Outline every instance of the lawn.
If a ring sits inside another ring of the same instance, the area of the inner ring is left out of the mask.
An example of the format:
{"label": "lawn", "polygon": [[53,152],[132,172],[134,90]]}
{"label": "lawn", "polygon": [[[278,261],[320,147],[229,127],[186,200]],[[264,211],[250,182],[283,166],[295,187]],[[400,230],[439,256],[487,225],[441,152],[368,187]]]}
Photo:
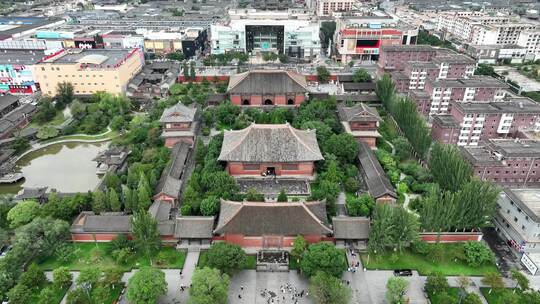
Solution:
{"label": "lawn", "polygon": [[35,290],[33,290],[32,295],[32,299],[31,303],[36,303],[39,301],[39,297],[41,290],[48,287],[52,287],[55,293],[54,301],[50,303],[52,304],[56,303],[60,303],[66,293],[68,289],[66,288],[59,288],[55,287],[53,283],[49,282],[41,289]]}
{"label": "lawn", "polygon": [[47,125],[58,126],[60,125],[66,120],[64,115],[62,111],[58,111],[55,116],[52,120],[43,124],[35,121],[33,121],[28,125],[31,127],[39,129],[41,127]]}
{"label": "lawn", "polygon": [[506,304],[503,301],[502,296],[504,291],[507,290],[511,290],[510,288],[497,290],[498,289],[493,289],[491,293],[489,293],[490,288],[486,287],[481,287],[480,290],[485,299],[487,300],[488,304]]}
{"label": "lawn", "polygon": [[[243,269],[256,269],[256,256],[254,255],[247,255],[246,258],[246,262]],[[200,268],[207,266],[207,251],[201,251],[197,265]]]}
{"label": "lawn", "polygon": [[[97,266],[105,268],[116,266],[120,267],[126,271],[143,266],[150,266],[150,259],[136,255],[125,265],[119,265],[112,259],[109,253],[110,243],[72,243],[70,244],[74,249],[74,253],[72,258],[66,262],[60,261],[56,256],[52,256],[38,262],[39,266],[44,270],[52,270],[61,266],[67,267],[71,270],[80,270],[85,267],[90,266]],[[163,247],[159,253],[153,259],[154,265],[160,268],[182,268],[184,264],[186,256],[186,251],[177,251],[171,247]],[[158,261],[156,263],[156,257]]]}
{"label": "lawn", "polygon": [[119,136],[119,133],[116,131],[111,131],[104,134],[94,135],[72,135],[60,136],[56,137],[43,141],[43,143],[55,142],[59,141],[68,140],[102,140],[111,139],[115,138]]}
{"label": "lawn", "polygon": [[443,255],[440,261],[435,262],[431,259],[429,254],[425,255],[417,254],[407,250],[401,254],[397,254],[397,259],[393,261],[390,253],[376,255],[370,255],[368,260],[368,254],[362,254],[361,256],[364,267],[371,270],[376,269],[382,270],[405,269],[415,269],[422,275],[428,275],[434,272],[440,272],[445,276],[454,275],[481,276],[487,273],[498,271],[494,264],[484,265],[477,267],[468,266],[465,262],[458,260],[456,261],[453,254],[458,246],[464,246],[461,244],[441,244]]}
{"label": "lawn", "polygon": [[[461,289],[454,287],[450,287],[446,291],[448,295],[457,300],[458,300],[459,294],[459,290]],[[429,299],[431,303],[432,304],[447,304],[440,300],[440,294],[437,294],[433,295],[429,294]]]}

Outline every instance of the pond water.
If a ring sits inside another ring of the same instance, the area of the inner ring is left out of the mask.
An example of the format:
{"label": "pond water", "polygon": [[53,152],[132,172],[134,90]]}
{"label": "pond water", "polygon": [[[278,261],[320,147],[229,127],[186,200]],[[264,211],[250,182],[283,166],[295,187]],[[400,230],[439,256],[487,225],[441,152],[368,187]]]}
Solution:
{"label": "pond water", "polygon": [[100,152],[107,148],[108,142],[100,143],[69,143],[55,144],[39,150],[30,153],[26,155],[17,162],[17,170],[23,173],[25,179],[17,183],[0,185],[0,193],[16,193],[24,187],[42,187],[46,186],[57,191],[66,193],[83,192],[93,190],[100,180],[96,173],[97,163],[91,160]]}

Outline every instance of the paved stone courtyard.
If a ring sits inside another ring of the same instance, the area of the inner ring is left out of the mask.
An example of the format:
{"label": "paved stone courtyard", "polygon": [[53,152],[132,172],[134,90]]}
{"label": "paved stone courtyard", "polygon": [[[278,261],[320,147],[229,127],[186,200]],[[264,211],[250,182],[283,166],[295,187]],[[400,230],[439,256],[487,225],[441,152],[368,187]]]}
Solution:
{"label": "paved stone courtyard", "polygon": [[251,188],[255,188],[259,192],[266,195],[277,195],[283,188],[287,194],[302,195],[310,195],[310,189],[309,184],[306,180],[286,179],[276,179],[272,177],[265,177],[267,178],[247,179],[237,179],[238,184],[241,192],[245,192]]}
{"label": "paved stone courtyard", "polygon": [[[229,291],[228,303],[233,304],[267,304],[271,303],[278,304],[312,304],[313,302],[309,299],[307,299],[305,294],[308,289],[308,283],[307,279],[301,277],[296,271],[284,272],[257,272],[254,270],[244,270],[234,276],[231,280]],[[291,299],[293,294],[286,290],[283,294],[279,287],[290,283],[291,287],[296,289],[298,293],[304,290],[304,297],[297,298],[297,302]],[[266,290],[275,293],[274,302],[271,301],[268,292],[266,297],[261,296],[261,291]],[[238,298],[239,294],[242,298]],[[243,291],[241,288],[243,285]]]}

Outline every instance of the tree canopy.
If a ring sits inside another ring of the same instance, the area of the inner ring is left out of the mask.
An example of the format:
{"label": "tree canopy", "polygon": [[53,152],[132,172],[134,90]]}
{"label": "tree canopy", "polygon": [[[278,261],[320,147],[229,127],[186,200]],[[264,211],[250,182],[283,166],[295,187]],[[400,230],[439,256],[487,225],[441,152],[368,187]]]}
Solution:
{"label": "tree canopy", "polygon": [[219,243],[214,243],[206,253],[207,261],[207,265],[212,268],[215,268],[219,270],[224,273],[231,275],[243,268],[246,262],[246,255],[244,251],[241,247],[237,245],[224,242],[217,242]]}
{"label": "tree canopy", "polygon": [[303,273],[309,277],[314,276],[319,270],[335,277],[341,277],[342,273],[346,269],[347,265],[343,251],[338,249],[332,244],[322,242],[310,245],[303,255],[300,266]]}
{"label": "tree canopy", "polygon": [[316,304],[345,304],[350,303],[352,291],[349,287],[343,284],[343,281],[324,272],[319,271],[315,275],[311,277],[309,289],[311,298],[313,299]]}
{"label": "tree canopy", "polygon": [[227,304],[227,298],[229,282],[229,276],[226,274],[221,274],[219,270],[213,268],[205,267],[201,269],[197,268],[195,271],[192,278],[192,285],[189,291],[190,295],[189,304]]}
{"label": "tree canopy", "polygon": [[31,200],[28,200],[17,203],[13,208],[11,208],[7,214],[7,219],[9,220],[11,228],[16,228],[21,226],[30,222],[39,215],[39,204],[35,201]]}
{"label": "tree canopy", "polygon": [[134,215],[132,219],[132,227],[134,242],[137,249],[145,256],[150,257],[154,253],[161,247],[161,243],[160,234],[157,225],[157,221],[145,210],[141,210]]}
{"label": "tree canopy", "polygon": [[167,284],[164,272],[158,269],[149,267],[144,267],[139,270],[129,279],[127,291],[127,297],[131,304],[154,304],[160,296],[165,294],[167,291]]}

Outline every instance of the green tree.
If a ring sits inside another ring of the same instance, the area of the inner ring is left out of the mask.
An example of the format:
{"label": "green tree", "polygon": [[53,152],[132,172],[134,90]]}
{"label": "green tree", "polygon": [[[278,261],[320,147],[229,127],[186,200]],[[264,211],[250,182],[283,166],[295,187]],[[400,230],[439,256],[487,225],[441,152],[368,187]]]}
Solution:
{"label": "green tree", "polygon": [[372,78],[368,71],[362,68],[357,70],[353,73],[353,78],[352,76],[353,81],[358,83],[369,82],[373,79]]}
{"label": "green tree", "polygon": [[109,203],[111,211],[117,212],[121,211],[121,204],[117,192],[116,194],[116,190],[114,188],[110,188],[109,191]]}
{"label": "green tree", "polygon": [[10,228],[16,228],[21,226],[30,222],[39,215],[39,204],[36,202],[31,200],[27,200],[18,203],[12,208],[8,211],[7,215],[7,219],[10,223]]}
{"label": "green tree", "polygon": [[474,75],[483,75],[492,76],[496,76],[495,70],[494,69],[491,65],[485,64],[478,64],[478,65],[475,71]]}
{"label": "green tree", "polygon": [[342,251],[338,249],[333,245],[328,243],[317,243],[309,246],[307,250],[303,255],[300,266],[303,273],[310,277],[314,275],[318,271],[322,271],[336,277],[341,277],[342,274],[347,264],[345,257]]}
{"label": "green tree", "polygon": [[23,284],[17,284],[16,286],[10,289],[7,295],[9,299],[9,303],[12,304],[24,304],[31,303],[32,293],[31,289],[32,287],[31,286],[27,286]]}
{"label": "green tree", "polygon": [[425,288],[426,292],[432,295],[434,295],[445,292],[448,290],[449,286],[448,281],[446,277],[440,273],[434,273],[436,274],[429,275],[426,280],[424,289]]}
{"label": "green tree", "polygon": [[58,136],[59,132],[58,129],[53,126],[49,125],[48,125],[41,127],[36,135],[37,138],[41,139],[45,139],[52,138]]}
{"label": "green tree", "polygon": [[530,289],[530,283],[528,278],[518,270],[513,270],[511,271],[512,279],[517,282],[517,284],[521,290],[521,291],[525,291]]}
{"label": "green tree", "polygon": [[199,138],[197,138],[195,148],[195,159],[197,164],[204,164],[204,160],[206,155],[206,146],[205,146],[203,141]]}
{"label": "green tree", "polygon": [[181,52],[175,51],[177,52],[173,52],[169,53],[166,55],[167,59],[169,59],[175,61],[181,61],[185,60],[185,55]]}
{"label": "green tree", "polygon": [[53,282],[57,288],[67,288],[71,286],[73,277],[68,268],[66,267],[59,267],[55,269],[54,269],[52,274],[53,276]]}
{"label": "green tree", "polygon": [[206,267],[202,268],[203,269],[198,268],[195,270],[192,279],[192,285],[189,291],[190,295],[189,304],[227,304],[227,298],[229,282],[229,276],[226,274],[221,274],[219,270]]}
{"label": "green tree", "polygon": [[316,70],[317,70],[317,77],[319,81],[325,83],[329,81],[330,77],[330,73],[327,68],[323,66],[319,66]]}
{"label": "green tree", "polygon": [[86,114],[86,105],[81,102],[77,100],[76,100],[72,102],[70,106],[70,111],[72,116],[77,119],[83,119]]}
{"label": "green tree", "polygon": [[21,284],[27,286],[31,288],[38,287],[38,288],[44,285],[47,281],[46,277],[43,271],[34,263],[33,262],[21,276],[19,279],[19,284]]}
{"label": "green tree", "polygon": [[89,297],[89,293],[86,291],[81,287],[78,287],[69,291],[68,291],[66,300],[67,304],[92,304],[91,298]]}
{"label": "green tree", "polygon": [[233,244],[222,242],[214,243],[207,252],[206,256],[207,258],[207,264],[209,267],[218,269],[224,273],[231,275],[240,270],[243,269],[247,259],[246,254],[240,246]]}
{"label": "green tree", "polygon": [[462,304],[481,304],[483,303],[479,295],[475,293],[468,293],[463,299]]}
{"label": "green tree", "polygon": [[344,304],[349,303],[351,299],[352,293],[351,289],[343,284],[343,281],[324,272],[318,272],[313,276],[311,277],[309,289],[311,298],[318,304]]}
{"label": "green tree", "polygon": [[138,201],[137,202],[137,210],[146,210],[150,206],[151,202],[150,192],[147,186],[143,186],[138,188],[137,197]]}
{"label": "green tree", "polygon": [[406,160],[411,157],[411,155],[412,149],[410,144],[406,138],[400,136],[392,140],[392,145],[393,144],[396,151],[396,155],[399,160],[402,161]]}
{"label": "green tree", "polygon": [[346,203],[347,211],[349,216],[369,216],[371,211],[375,205],[375,201],[369,194],[365,193],[357,197],[347,195],[346,199]]}
{"label": "green tree", "polygon": [[97,303],[106,303],[108,300],[110,296],[110,292],[108,288],[104,286],[100,285],[98,286],[96,286],[92,291],[92,299]]}
{"label": "green tree", "polygon": [[502,278],[500,274],[496,272],[492,272],[485,274],[481,282],[487,285],[490,286],[489,294],[491,294],[492,290],[495,289],[500,289],[504,288],[504,283]]}
{"label": "green tree", "polygon": [[485,244],[481,242],[469,241],[464,244],[465,256],[467,262],[470,266],[477,267],[484,264],[488,263],[492,263],[494,261],[495,257],[493,253],[489,247]]}
{"label": "green tree", "polygon": [[141,210],[136,212],[131,221],[132,223],[132,230],[134,242],[135,246],[140,253],[145,256],[148,257],[152,256],[152,254],[158,251],[161,246],[160,234],[158,229],[157,222],[146,210]]}
{"label": "green tree", "polygon": [[43,289],[40,291],[39,296],[38,304],[47,304],[54,303],[55,299],[56,299],[56,295],[54,291],[51,287],[47,287]]}
{"label": "green tree", "polygon": [[193,80],[195,80],[196,77],[195,62],[191,62],[190,67],[190,78]]}
{"label": "green tree", "polygon": [[432,149],[429,164],[435,182],[437,182],[444,190],[457,191],[466,183],[471,179],[472,173],[472,166],[464,159],[459,151],[455,146],[436,143]]}
{"label": "green tree", "polygon": [[81,286],[83,285],[87,285],[93,288],[100,282],[102,275],[102,270],[100,267],[94,266],[87,266],[81,270],[76,280],[77,284],[77,285]]}
{"label": "green tree", "polygon": [[304,237],[302,235],[298,235],[294,240],[293,243],[293,247],[291,251],[291,256],[296,259],[299,260],[302,256],[306,250],[308,246],[308,244]]}
{"label": "green tree", "polygon": [[107,197],[103,191],[99,190],[98,190],[93,193],[92,209],[96,214],[100,214],[108,209],[108,201]]}
{"label": "green tree", "polygon": [[382,253],[390,249],[400,251],[414,243],[418,238],[419,225],[417,217],[400,206],[392,206],[386,205],[376,205],[373,212],[372,223],[369,236],[370,240],[368,247],[369,251],[373,253]]}
{"label": "green tree", "polygon": [[254,188],[250,188],[246,191],[245,198],[246,200],[252,202],[264,202],[265,199],[263,194],[257,191],[258,190]]}
{"label": "green tree", "polygon": [[73,85],[69,82],[62,82],[57,84],[57,93],[55,97],[56,101],[56,108],[60,110],[65,108],[64,107],[69,104],[73,101],[74,97],[74,90]]}
{"label": "green tree", "polygon": [[386,294],[386,298],[390,304],[405,304],[406,302],[404,296],[409,285],[408,281],[401,277],[391,277],[387,282],[386,287],[387,289]]}
{"label": "green tree", "polygon": [[201,201],[200,210],[202,215],[208,216],[217,215],[219,211],[220,207],[220,201],[218,197],[214,196],[209,196]]}
{"label": "green tree", "polygon": [[129,279],[127,291],[127,297],[130,303],[137,304],[151,304],[156,303],[159,297],[167,292],[167,284],[164,272],[156,268],[144,267],[138,271]]}
{"label": "green tree", "polygon": [[326,142],[324,148],[324,152],[332,154],[337,157],[341,164],[352,163],[358,156],[358,143],[356,139],[352,135],[348,133],[343,133],[339,134],[333,134]]}
{"label": "green tree", "polygon": [[376,93],[379,98],[385,107],[386,109],[390,109],[391,104],[394,97],[395,91],[395,86],[390,77],[388,74],[384,74],[382,78],[376,83]]}
{"label": "green tree", "polygon": [[287,202],[288,200],[287,194],[286,194],[284,189],[282,188],[279,193],[277,199],[278,202]]}

